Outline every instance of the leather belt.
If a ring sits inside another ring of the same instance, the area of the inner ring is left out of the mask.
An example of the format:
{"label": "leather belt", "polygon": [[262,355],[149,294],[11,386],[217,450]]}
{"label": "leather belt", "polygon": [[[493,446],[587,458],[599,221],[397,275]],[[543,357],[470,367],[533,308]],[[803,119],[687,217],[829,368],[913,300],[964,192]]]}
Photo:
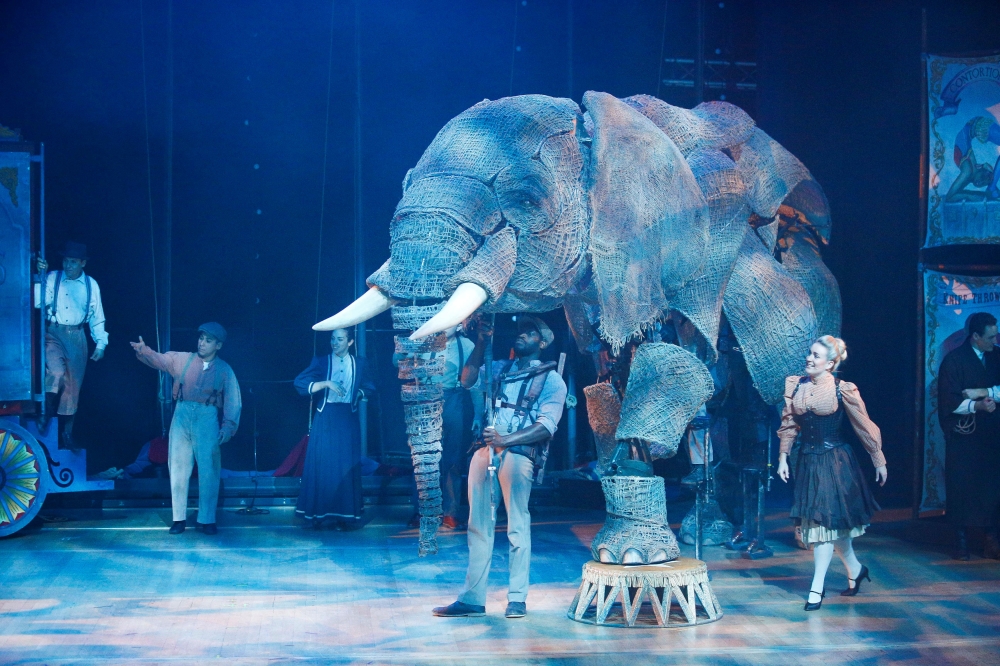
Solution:
{"label": "leather belt", "polygon": [[803,443],[801,447],[801,452],[805,454],[820,454],[846,445],[846,442],[842,440],[825,440],[821,442],[817,442]]}

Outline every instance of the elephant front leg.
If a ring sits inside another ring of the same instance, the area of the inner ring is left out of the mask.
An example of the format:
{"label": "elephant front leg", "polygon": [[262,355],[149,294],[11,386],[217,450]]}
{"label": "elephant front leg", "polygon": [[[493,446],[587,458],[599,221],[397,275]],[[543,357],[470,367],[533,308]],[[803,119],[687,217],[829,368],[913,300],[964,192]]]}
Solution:
{"label": "elephant front leg", "polygon": [[[712,379],[706,367],[696,356],[675,345],[663,343],[649,343],[638,346],[632,365],[627,388],[615,434],[618,445],[608,461],[602,481],[608,516],[591,547],[594,558],[603,562],[626,564],[651,564],[676,559],[680,553],[676,538],[668,523],[663,479],[652,474],[652,459],[674,456],[687,424],[714,390]],[[614,399],[605,391],[588,391],[588,410],[592,419],[614,409]]]}

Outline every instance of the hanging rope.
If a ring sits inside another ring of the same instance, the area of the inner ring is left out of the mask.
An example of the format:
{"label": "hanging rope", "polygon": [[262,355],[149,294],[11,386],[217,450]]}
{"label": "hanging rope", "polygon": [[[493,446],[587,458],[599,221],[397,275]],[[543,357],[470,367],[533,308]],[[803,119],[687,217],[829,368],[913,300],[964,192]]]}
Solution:
{"label": "hanging rope", "polygon": [[658,70],[656,92],[655,96],[659,98],[662,84],[663,74],[664,55],[668,12],[667,12],[669,0],[665,0],[664,2],[662,30],[661,37],[661,45]]}
{"label": "hanging rope", "polygon": [[[316,288],[314,312],[314,322],[319,320],[319,309],[325,213],[325,200],[327,181],[328,155],[333,62],[334,46],[335,14],[335,0],[331,0],[331,16],[329,42],[327,88],[325,118],[324,142],[321,193],[321,207],[320,211],[317,250]],[[313,414],[313,396],[310,396],[308,418],[308,429],[311,433]],[[317,344],[318,336],[315,332],[313,338],[313,355],[317,355]]]}
{"label": "hanging rope", "polygon": [[146,164],[147,170],[147,187],[151,256],[151,262],[153,277],[153,290],[157,347],[157,352],[162,352],[160,345],[160,329],[158,291],[155,244],[153,204],[151,180],[151,156],[149,132],[148,93],[146,65],[145,28],[143,1],[139,0],[142,67],[144,114]]}
{"label": "hanging rope", "polygon": [[[145,36],[145,24],[143,0],[139,0],[140,26],[140,34],[142,67],[145,142],[147,177],[147,188],[153,292],[155,328],[156,336],[156,348],[158,352],[162,352],[158,282],[157,273],[155,234],[151,177],[151,157],[148,108],[148,95]],[[165,436],[167,429],[167,418],[164,407],[168,398],[166,387],[166,374],[160,370],[158,374],[158,401],[160,406],[161,428],[161,435]]]}
{"label": "hanging rope", "polygon": [[[324,142],[321,189],[321,207],[320,211],[317,250],[316,289],[314,312],[314,322],[319,320],[319,307],[325,214],[325,200],[327,181],[329,134],[330,123],[329,121],[331,101],[335,19],[335,0],[332,0],[328,58],[328,69],[325,120]],[[313,348],[313,354],[316,355],[317,349],[317,335],[314,333]]]}

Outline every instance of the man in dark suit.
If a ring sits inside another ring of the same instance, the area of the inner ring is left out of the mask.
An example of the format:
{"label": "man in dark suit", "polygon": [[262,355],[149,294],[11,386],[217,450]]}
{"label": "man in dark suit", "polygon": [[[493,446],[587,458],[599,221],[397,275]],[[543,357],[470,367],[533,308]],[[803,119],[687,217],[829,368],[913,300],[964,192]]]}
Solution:
{"label": "man in dark suit", "polygon": [[995,351],[998,334],[997,319],[989,313],[977,312],[969,316],[966,322],[967,339],[963,344],[946,355],[940,366],[938,382],[938,403],[940,423],[946,437],[946,458],[945,462],[947,515],[957,531],[957,559],[968,560],[967,527],[986,530],[984,557],[998,559],[1000,554],[997,530],[1000,522],[1000,412],[996,409],[1000,394],[1000,352]]}

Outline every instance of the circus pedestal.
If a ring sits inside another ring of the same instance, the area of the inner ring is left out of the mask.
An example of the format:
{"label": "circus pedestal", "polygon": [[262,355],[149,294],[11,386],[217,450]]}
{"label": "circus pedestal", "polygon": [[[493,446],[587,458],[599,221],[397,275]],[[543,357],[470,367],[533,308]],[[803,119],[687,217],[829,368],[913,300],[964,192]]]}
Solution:
{"label": "circus pedestal", "polygon": [[689,558],[679,558],[662,564],[629,566],[590,561],[583,566],[583,582],[567,613],[569,618],[581,622],[606,626],[675,628],[709,623],[721,618],[723,613],[709,582],[706,564],[702,561]]}

